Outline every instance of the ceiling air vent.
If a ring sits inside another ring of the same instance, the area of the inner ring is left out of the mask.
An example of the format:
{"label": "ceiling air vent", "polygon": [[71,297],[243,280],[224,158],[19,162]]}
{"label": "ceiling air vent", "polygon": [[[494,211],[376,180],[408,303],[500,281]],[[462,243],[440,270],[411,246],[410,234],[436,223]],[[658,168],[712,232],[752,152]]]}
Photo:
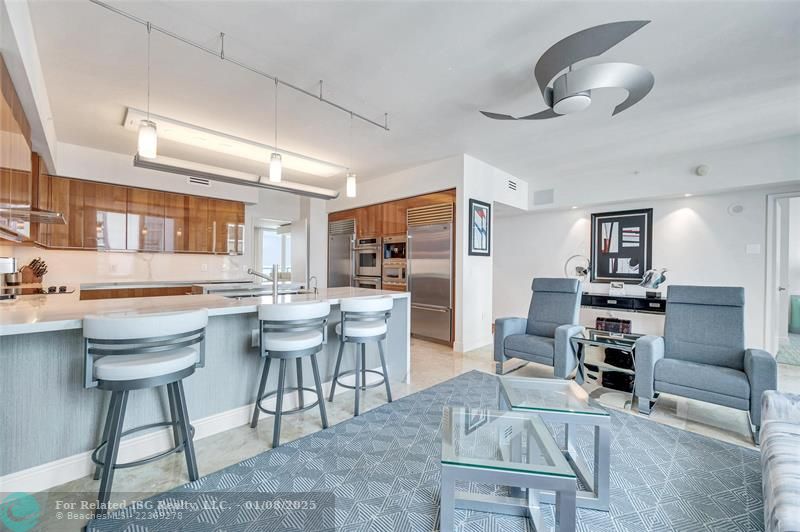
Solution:
{"label": "ceiling air vent", "polygon": [[517,183],[514,181],[510,179],[508,180],[507,181],[507,187],[509,190],[516,191],[517,189]]}
{"label": "ceiling air vent", "polygon": [[195,177],[189,176],[191,177],[187,177],[187,183],[191,185],[210,187],[210,180],[205,178]]}
{"label": "ceiling air vent", "polygon": [[554,202],[554,189],[545,189],[543,190],[534,191],[533,198],[533,205],[543,205],[550,204]]}

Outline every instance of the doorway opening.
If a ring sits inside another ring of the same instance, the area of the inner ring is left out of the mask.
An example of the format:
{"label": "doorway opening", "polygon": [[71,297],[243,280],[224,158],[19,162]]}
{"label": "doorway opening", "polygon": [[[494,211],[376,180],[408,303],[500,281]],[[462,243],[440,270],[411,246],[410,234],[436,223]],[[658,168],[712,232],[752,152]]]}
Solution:
{"label": "doorway opening", "polygon": [[800,191],[789,193],[768,195],[768,224],[767,275],[765,321],[765,345],[770,352],[776,354],[777,363],[800,366]]}

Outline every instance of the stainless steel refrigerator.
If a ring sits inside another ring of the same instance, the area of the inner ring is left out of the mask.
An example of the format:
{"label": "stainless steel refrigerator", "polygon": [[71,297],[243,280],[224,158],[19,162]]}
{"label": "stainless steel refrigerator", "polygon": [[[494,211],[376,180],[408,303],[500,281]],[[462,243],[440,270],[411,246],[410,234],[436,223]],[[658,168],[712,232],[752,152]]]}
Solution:
{"label": "stainless steel refrigerator", "polygon": [[328,287],[344,287],[353,286],[354,276],[354,254],[355,232],[355,220],[342,220],[329,223],[328,260]]}
{"label": "stainless steel refrigerator", "polygon": [[407,245],[408,252],[407,283],[411,296],[411,333],[416,336],[445,342],[452,343],[451,327],[452,313],[453,226],[451,221],[444,223],[432,223],[425,225],[409,225]]}

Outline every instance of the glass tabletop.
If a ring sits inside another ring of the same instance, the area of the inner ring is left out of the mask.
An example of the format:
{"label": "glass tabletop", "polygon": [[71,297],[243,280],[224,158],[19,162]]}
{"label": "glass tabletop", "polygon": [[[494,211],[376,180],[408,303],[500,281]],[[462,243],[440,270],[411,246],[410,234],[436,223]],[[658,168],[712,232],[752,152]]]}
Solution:
{"label": "glass tabletop", "polygon": [[518,473],[575,478],[575,474],[560,450],[552,436],[538,415],[526,412],[502,411],[464,407],[445,407],[443,411],[442,432],[442,453],[441,462],[445,464]]}
{"label": "glass tabletop", "polygon": [[572,337],[573,341],[596,345],[616,347],[632,348],[637,340],[644,335],[619,333],[588,328],[582,332]]}
{"label": "glass tabletop", "polygon": [[508,377],[499,377],[501,384],[501,391],[504,395],[507,403],[514,410],[567,413],[609,416],[608,412],[579,385],[574,380],[565,380],[542,378]]}

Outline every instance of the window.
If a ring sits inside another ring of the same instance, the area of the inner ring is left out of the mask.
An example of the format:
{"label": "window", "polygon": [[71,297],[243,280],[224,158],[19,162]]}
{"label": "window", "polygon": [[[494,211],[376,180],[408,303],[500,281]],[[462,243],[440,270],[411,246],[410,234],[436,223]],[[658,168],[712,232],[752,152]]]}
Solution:
{"label": "window", "polygon": [[281,278],[285,280],[291,280],[291,235],[289,230],[289,226],[274,228],[260,228],[260,234],[261,252],[260,256],[261,268],[262,274],[271,275],[273,265],[278,263],[281,273]]}

